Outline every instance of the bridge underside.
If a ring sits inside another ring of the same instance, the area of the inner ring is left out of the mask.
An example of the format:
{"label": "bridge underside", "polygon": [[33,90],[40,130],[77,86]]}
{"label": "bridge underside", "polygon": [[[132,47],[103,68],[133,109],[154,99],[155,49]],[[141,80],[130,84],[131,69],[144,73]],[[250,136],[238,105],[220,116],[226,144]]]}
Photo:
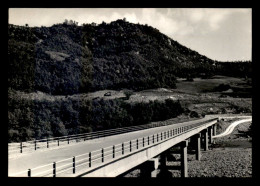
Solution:
{"label": "bridge underside", "polygon": [[[156,144],[151,144],[145,148],[143,148],[132,153],[122,157],[118,159],[115,159],[105,163],[104,164],[89,171],[83,173],[77,174],[77,176],[86,177],[115,177],[124,173],[132,169],[157,156],[166,151],[172,147],[184,141],[185,141],[191,137],[196,135],[202,133],[204,138],[204,150],[207,150],[208,146],[208,134],[211,139],[212,127],[217,121],[215,120],[197,128],[187,132],[179,135],[180,136],[175,136],[164,141],[160,142]],[[187,177],[187,167],[184,166],[182,173],[184,171],[183,177]],[[185,162],[185,151],[183,154],[184,158],[182,162]],[[199,159],[200,155],[197,155],[197,159]],[[211,130],[208,132],[208,127]],[[199,153],[199,151],[196,152]]]}

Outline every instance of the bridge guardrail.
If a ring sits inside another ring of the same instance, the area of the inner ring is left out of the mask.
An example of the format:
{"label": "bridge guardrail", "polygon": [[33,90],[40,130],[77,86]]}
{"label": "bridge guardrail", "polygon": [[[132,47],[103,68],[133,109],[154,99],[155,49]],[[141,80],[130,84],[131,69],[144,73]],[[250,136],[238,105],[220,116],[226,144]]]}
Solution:
{"label": "bridge guardrail", "polygon": [[33,140],[17,143],[9,143],[8,146],[8,152],[10,155],[19,153],[37,151],[35,150],[46,148],[54,147],[58,147],[65,144],[69,144],[73,142],[77,142],[95,139],[124,133],[151,128],[159,127],[163,126],[172,125],[172,123],[168,123],[168,124],[164,123],[158,124],[160,123],[151,123],[153,124],[148,124],[136,126],[126,127],[111,129],[104,130],[100,131],[87,133],[57,137],[41,139],[37,140]]}
{"label": "bridge guardrail", "polygon": [[[29,177],[34,177],[32,176],[41,177],[39,176],[48,177],[57,177],[58,175],[62,175],[62,173],[75,174],[78,168],[84,166],[85,170],[93,168],[98,166],[104,163],[127,155],[143,148],[162,142],[199,127],[205,124],[218,119],[219,118],[214,118],[201,122],[177,127],[173,125],[173,128],[157,133],[147,136],[140,138],[138,138],[118,144],[107,147],[86,153],[75,156],[48,164],[40,166],[24,171],[11,175],[12,176],[25,175]],[[46,167],[50,167],[47,169],[46,171]],[[70,171],[70,173],[67,172]]]}

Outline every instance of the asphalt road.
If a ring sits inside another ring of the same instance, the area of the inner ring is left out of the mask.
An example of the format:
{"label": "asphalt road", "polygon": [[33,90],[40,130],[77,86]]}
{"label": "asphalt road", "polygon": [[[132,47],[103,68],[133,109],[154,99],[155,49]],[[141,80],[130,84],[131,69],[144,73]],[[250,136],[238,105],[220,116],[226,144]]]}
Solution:
{"label": "asphalt road", "polygon": [[231,133],[232,133],[232,132],[236,126],[242,123],[249,122],[253,121],[252,120],[252,118],[248,119],[244,119],[236,121],[230,124],[224,132],[220,134],[213,136],[213,138],[217,138],[225,136]]}
{"label": "asphalt road", "polygon": [[93,151],[98,150],[102,148],[108,147],[139,138],[141,138],[149,135],[156,134],[175,127],[186,125],[193,123],[201,122],[210,119],[207,117],[205,118],[181,123],[160,127],[148,129],[132,132],[125,134],[116,135],[104,138],[105,139],[92,140],[76,143],[69,145],[65,145],[58,148],[41,151],[36,151],[32,153],[25,154],[15,157],[8,157],[8,175],[11,176],[19,172],[28,170],[28,169],[55,162],[64,159],[69,158]]}
{"label": "asphalt road", "polygon": [[[8,175],[11,176],[22,171],[26,171],[29,169],[48,164],[50,164],[50,169],[53,163],[64,159],[71,158],[69,161],[71,161],[72,157],[102,149],[107,147],[111,150],[113,145],[122,144],[123,142],[127,142],[131,140],[135,140],[138,138],[142,138],[151,135],[159,133],[176,127],[188,125],[190,124],[202,122],[217,117],[215,116],[207,116],[201,119],[180,123],[159,127],[147,129],[139,131],[131,132],[123,134],[111,136],[105,138],[97,139],[75,143],[68,145],[61,146],[57,148],[53,149],[47,149],[43,151],[35,151],[31,153],[23,154],[16,157],[8,157]],[[27,174],[26,172],[22,174],[16,176],[26,176]]]}

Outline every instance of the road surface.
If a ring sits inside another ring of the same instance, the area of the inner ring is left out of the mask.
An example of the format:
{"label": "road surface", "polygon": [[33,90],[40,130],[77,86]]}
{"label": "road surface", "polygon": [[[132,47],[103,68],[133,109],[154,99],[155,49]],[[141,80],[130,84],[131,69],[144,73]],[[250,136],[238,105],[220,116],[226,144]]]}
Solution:
{"label": "road surface", "polygon": [[231,134],[235,127],[240,124],[243,123],[247,122],[251,122],[252,120],[252,118],[248,118],[250,119],[244,119],[236,121],[230,124],[224,132],[220,134],[214,136],[211,138],[217,138],[225,136]]}
{"label": "road surface", "polygon": [[180,123],[159,127],[147,129],[139,131],[132,132],[125,134],[121,134],[107,137],[102,139],[85,141],[69,145],[62,146],[59,148],[52,149],[44,151],[36,151],[32,153],[24,154],[20,155],[16,157],[8,157],[8,175],[11,176],[15,173],[28,170],[28,169],[51,163],[68,158],[72,158],[73,156],[77,156],[86,153],[97,150],[107,147],[115,145],[128,141],[154,134],[156,134],[167,130],[171,128],[176,127],[182,126],[194,123],[199,123],[207,120],[211,117],[206,117],[201,119]]}

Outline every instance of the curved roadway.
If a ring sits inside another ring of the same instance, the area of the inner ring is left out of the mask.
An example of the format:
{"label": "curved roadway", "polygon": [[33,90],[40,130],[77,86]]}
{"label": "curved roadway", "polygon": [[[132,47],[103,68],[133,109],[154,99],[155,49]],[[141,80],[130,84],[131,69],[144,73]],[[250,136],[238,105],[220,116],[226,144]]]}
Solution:
{"label": "curved roadway", "polygon": [[242,123],[249,122],[253,121],[252,120],[252,118],[248,118],[250,119],[244,119],[236,121],[230,124],[224,132],[220,134],[214,136],[211,138],[217,138],[225,136],[232,133],[232,132],[236,126]]}

